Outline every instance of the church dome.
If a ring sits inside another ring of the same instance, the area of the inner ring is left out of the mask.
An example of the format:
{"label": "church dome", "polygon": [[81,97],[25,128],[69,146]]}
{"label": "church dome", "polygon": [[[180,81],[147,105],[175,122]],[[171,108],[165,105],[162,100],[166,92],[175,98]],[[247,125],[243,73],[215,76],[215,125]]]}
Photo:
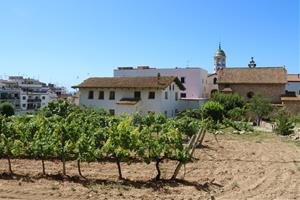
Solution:
{"label": "church dome", "polygon": [[216,53],[215,52],[215,56],[224,56],[225,57],[226,56],[225,53],[221,48],[221,44],[219,44],[219,47]]}

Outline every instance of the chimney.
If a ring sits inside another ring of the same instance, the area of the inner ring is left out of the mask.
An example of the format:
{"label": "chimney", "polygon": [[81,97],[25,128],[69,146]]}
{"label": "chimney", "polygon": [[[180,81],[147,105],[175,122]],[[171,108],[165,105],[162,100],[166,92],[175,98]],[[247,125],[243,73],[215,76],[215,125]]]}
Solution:
{"label": "chimney", "polygon": [[161,76],[161,74],[159,73],[157,73],[157,79],[159,80]]}

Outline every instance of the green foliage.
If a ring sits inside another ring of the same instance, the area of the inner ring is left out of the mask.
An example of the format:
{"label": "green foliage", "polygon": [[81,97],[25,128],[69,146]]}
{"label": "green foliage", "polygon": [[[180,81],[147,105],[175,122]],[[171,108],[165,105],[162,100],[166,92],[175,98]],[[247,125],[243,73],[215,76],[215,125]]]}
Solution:
{"label": "green foliage", "polygon": [[80,109],[79,107],[65,100],[59,99],[58,100],[54,100],[49,102],[47,106],[43,107],[39,112],[44,115],[48,117],[53,115],[57,115],[62,117],[66,117],[71,113],[77,111],[75,110],[79,111]]}
{"label": "green foliage", "polygon": [[245,117],[246,111],[245,107],[237,107],[235,108],[234,108],[228,111],[227,114],[230,119],[235,120],[239,120],[243,119],[244,115]]}
{"label": "green foliage", "polygon": [[0,111],[1,115],[10,116],[14,115],[15,113],[14,108],[12,104],[8,102],[4,102],[0,104]]}
{"label": "green foliage", "polygon": [[188,116],[184,116],[182,117],[181,117],[176,120],[174,120],[174,127],[178,129],[180,132],[189,137],[197,133],[201,126],[200,121],[195,119]]}
{"label": "green foliage", "polygon": [[293,133],[293,129],[295,125],[293,119],[286,110],[287,109],[281,108],[276,114],[274,118],[274,126],[275,124],[274,130],[277,134],[284,135],[289,135]]}
{"label": "green foliage", "polygon": [[260,95],[254,95],[250,100],[248,104],[248,108],[250,112],[251,112],[255,115],[257,120],[257,124],[260,125],[260,123],[263,117],[267,117],[271,112],[272,110],[272,106],[269,100],[265,98]]}
{"label": "green foliage", "polygon": [[298,123],[300,123],[300,112],[298,113],[294,116],[294,121]]}
{"label": "green foliage", "polygon": [[231,110],[237,108],[242,108],[245,106],[245,102],[243,98],[238,94],[237,93],[231,94],[224,94],[219,92],[215,92],[217,93],[214,93],[211,100],[219,103],[222,105],[223,105],[225,113],[226,113]]}
{"label": "green foliage", "polygon": [[27,158],[41,159],[43,167],[43,174],[45,174],[45,165],[44,160],[51,159],[60,159],[63,164],[63,174],[66,175],[65,162],[69,160],[77,160],[79,174],[81,175],[80,166],[80,161],[85,161],[89,162],[104,158],[115,159],[118,165],[119,172],[121,175],[121,167],[120,162],[125,162],[130,163],[133,159],[138,159],[148,163],[155,160],[158,163],[156,167],[159,169],[159,162],[165,159],[171,159],[186,162],[188,159],[188,153],[184,145],[184,136],[190,136],[196,133],[200,126],[198,121],[190,117],[185,117],[178,119],[168,119],[163,115],[155,115],[151,113],[145,116],[137,114],[130,116],[123,116],[117,117],[111,116],[104,111],[78,107],[70,104],[64,100],[53,101],[47,106],[35,114],[8,117],[0,114],[0,156],[8,158],[29,157]]}
{"label": "green foliage", "polygon": [[217,102],[213,101],[208,101],[203,105],[201,109],[203,118],[207,118],[211,119],[215,122],[221,122],[223,120],[224,110],[224,106]]}
{"label": "green foliage", "polygon": [[254,130],[252,126],[247,122],[241,121],[234,121],[230,119],[226,118],[223,121],[225,126],[227,127],[231,127],[235,129],[236,130],[240,131],[253,132]]}

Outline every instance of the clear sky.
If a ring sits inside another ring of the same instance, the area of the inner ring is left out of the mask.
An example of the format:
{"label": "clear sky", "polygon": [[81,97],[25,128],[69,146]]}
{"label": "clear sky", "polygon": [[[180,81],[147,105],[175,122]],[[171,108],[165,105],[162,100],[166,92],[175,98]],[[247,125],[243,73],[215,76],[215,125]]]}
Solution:
{"label": "clear sky", "polygon": [[69,87],[79,83],[84,79],[90,76],[112,76],[115,68],[119,66],[127,66],[148,65],[154,67],[202,67],[211,72],[213,68],[213,56],[220,40],[227,57],[227,66],[246,66],[253,55],[258,66],[286,66],[289,73],[299,73],[300,61],[300,39],[299,0],[25,0],[0,0],[0,79],[8,75],[23,75],[38,78],[45,82],[51,82]]}

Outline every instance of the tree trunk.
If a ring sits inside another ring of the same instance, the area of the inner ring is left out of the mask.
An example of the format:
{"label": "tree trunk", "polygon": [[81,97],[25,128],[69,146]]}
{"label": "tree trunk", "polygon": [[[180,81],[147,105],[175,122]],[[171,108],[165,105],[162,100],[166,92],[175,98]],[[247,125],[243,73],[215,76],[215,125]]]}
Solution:
{"label": "tree trunk", "polygon": [[86,178],[82,175],[81,171],[80,160],[77,160],[77,162],[78,172],[81,177]]}
{"label": "tree trunk", "polygon": [[160,180],[161,175],[161,171],[160,170],[159,165],[162,159],[156,159],[156,165],[157,175],[155,179],[156,181]]}
{"label": "tree trunk", "polygon": [[45,176],[46,175],[45,168],[44,159],[42,157],[42,165],[43,175]]}
{"label": "tree trunk", "polygon": [[117,164],[118,168],[119,178],[121,181],[123,179],[122,174],[120,162],[120,161],[117,157]]}
{"label": "tree trunk", "polygon": [[11,166],[11,161],[9,156],[6,158],[8,159],[9,173],[12,174],[13,174]]}

